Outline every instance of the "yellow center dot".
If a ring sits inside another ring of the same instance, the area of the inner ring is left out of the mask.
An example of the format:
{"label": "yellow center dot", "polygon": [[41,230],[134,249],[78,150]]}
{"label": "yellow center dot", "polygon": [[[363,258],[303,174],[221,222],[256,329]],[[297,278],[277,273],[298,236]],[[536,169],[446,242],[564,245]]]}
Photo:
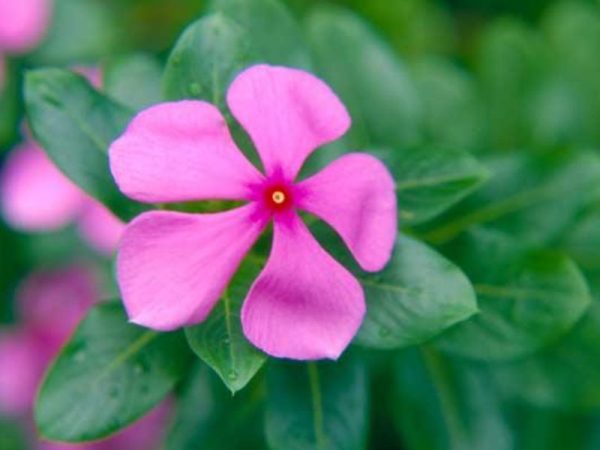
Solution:
{"label": "yellow center dot", "polygon": [[276,191],[272,193],[272,201],[276,204],[280,205],[284,203],[286,199],[286,198],[285,194],[281,191]]}

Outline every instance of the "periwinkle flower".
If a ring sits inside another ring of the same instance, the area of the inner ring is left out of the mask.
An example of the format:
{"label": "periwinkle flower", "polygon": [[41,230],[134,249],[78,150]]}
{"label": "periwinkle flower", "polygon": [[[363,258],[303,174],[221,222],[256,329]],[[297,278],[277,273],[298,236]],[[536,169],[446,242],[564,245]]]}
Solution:
{"label": "periwinkle flower", "polygon": [[[100,290],[93,272],[85,266],[80,265],[36,272],[27,277],[18,289],[16,306],[19,322],[6,329],[0,331],[0,413],[21,418],[29,428],[35,393],[50,362],[72,333],[79,322],[100,297]],[[168,402],[160,405],[140,421],[107,440],[80,445],[36,441],[35,448],[41,450],[64,450],[76,448],[84,450],[145,450],[156,449],[166,423],[169,407]]]}
{"label": "periwinkle flower", "polygon": [[301,210],[319,217],[337,231],[364,271],[380,271],[389,260],[397,231],[397,213],[394,181],[382,162],[369,155],[354,153],[343,156],[315,175],[298,182],[298,174],[307,157],[317,148],[341,137],[350,127],[350,118],[343,104],[323,81],[306,72],[290,68],[256,65],[239,74],[230,87],[226,97],[231,112],[248,133],[257,148],[265,173],[258,171],[236,147],[222,114],[210,103],[189,100],[159,104],[139,113],[109,150],[111,170],[122,193],[136,200],[153,204],[205,200],[243,200],[246,205],[224,212],[199,214],[168,211],[152,211],[141,214],[127,226],[117,256],[117,276],[130,321],[157,330],[170,330],[202,322],[223,293],[239,265],[270,221],[273,225],[273,243],[269,259],[244,301],[241,317],[244,333],[253,344],[270,355],[303,360],[339,357],[359,328],[365,312],[364,290],[354,276],[321,247],[298,215]]}
{"label": "periwinkle flower", "polygon": [[0,89],[2,88],[4,81],[5,64],[2,55],[23,53],[33,48],[43,37],[49,24],[51,5],[51,0],[0,0]]}
{"label": "periwinkle flower", "polygon": [[44,232],[55,231],[75,221],[81,235],[91,246],[100,252],[110,254],[114,251],[124,229],[124,224],[102,205],[93,199],[72,183],[58,170],[41,149],[31,138],[11,152],[0,175],[0,187],[1,211],[4,218],[13,228],[28,232]]}

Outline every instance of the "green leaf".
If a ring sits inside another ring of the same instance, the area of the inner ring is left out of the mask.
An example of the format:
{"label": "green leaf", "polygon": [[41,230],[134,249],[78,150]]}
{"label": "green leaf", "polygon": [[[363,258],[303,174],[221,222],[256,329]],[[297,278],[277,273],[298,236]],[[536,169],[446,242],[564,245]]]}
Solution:
{"label": "green leaf", "polygon": [[234,396],[227,392],[220,380],[204,365],[198,364],[191,372],[187,383],[178,395],[175,411],[175,416],[167,436],[165,450],[197,450],[200,445],[203,450],[255,450],[265,447],[261,421],[265,393],[263,384],[256,385]]}
{"label": "green leaf", "polygon": [[481,313],[451,329],[437,340],[437,347],[454,354],[479,360],[502,361],[520,358],[533,353],[554,342],[567,333],[582,316],[590,305],[590,294],[584,277],[571,259],[558,252],[539,250],[520,243],[497,231],[479,229],[469,233],[457,241],[449,251],[457,255],[455,259],[465,271],[475,286]]}
{"label": "green leaf", "polygon": [[502,411],[499,396],[490,388],[488,380],[481,371],[455,364],[431,348],[403,352],[399,355],[395,369],[395,380],[393,392],[394,416],[398,429],[410,450],[462,450],[466,449],[489,450],[512,450],[512,431]]}
{"label": "green leaf", "polygon": [[161,84],[163,71],[160,62],[150,55],[141,53],[125,56],[113,61],[106,68],[104,74],[104,88],[108,95],[135,111],[143,109],[151,105],[161,102],[162,98]]}
{"label": "green leaf", "polygon": [[261,265],[248,257],[241,266],[222,297],[206,320],[199,325],[186,329],[186,336],[193,351],[212,368],[216,371],[228,388],[234,393],[244,388],[266,361],[266,355],[255,348],[246,339],[242,330],[240,314],[242,304],[252,284],[257,277],[261,269]]}
{"label": "green leaf", "polygon": [[293,17],[280,0],[212,0],[208,11],[220,13],[235,21],[245,30],[253,48],[261,61],[273,64],[304,68],[310,68],[310,58],[309,53],[305,45],[303,33]]}
{"label": "green leaf", "polygon": [[600,436],[597,432],[598,426],[598,418],[593,416],[571,415],[557,410],[533,408],[528,405],[519,404],[512,413],[511,426],[515,436],[515,448],[527,450],[562,450],[566,449],[573,450],[594,450],[600,447]]}
{"label": "green leaf", "polygon": [[208,101],[224,108],[224,99],[226,90],[237,73],[257,59],[253,55],[251,35],[237,23],[221,14],[211,14],[193,23],[186,29],[178,40],[168,60],[164,75],[163,86],[166,97],[170,99],[196,98]]}
{"label": "green leaf", "polygon": [[61,171],[83,190],[106,205],[123,219],[128,219],[140,211],[141,205],[127,199],[121,195],[110,173],[107,154],[110,143],[122,132],[132,115],[131,111],[95,91],[83,77],[69,71],[57,69],[38,69],[27,73],[25,85],[25,97],[29,122],[35,137]]}
{"label": "green leaf", "polygon": [[364,449],[366,440],[368,399],[366,374],[364,368],[357,360],[347,356],[338,362],[311,362],[307,364],[278,362],[269,367],[266,421],[266,433],[269,447],[274,450],[357,450]]}
{"label": "green leaf", "polygon": [[323,7],[317,9],[309,16],[307,32],[316,60],[317,70],[331,85],[347,106],[353,119],[353,125],[349,135],[349,141],[356,148],[374,145],[398,148],[413,143],[419,139],[421,120],[421,107],[415,88],[406,68],[390,47],[377,36],[366,23],[349,11],[340,8]]}
{"label": "green leaf", "polygon": [[512,149],[529,140],[531,130],[526,118],[531,100],[532,91],[531,86],[536,86],[547,70],[546,61],[548,50],[538,32],[519,20],[511,18],[506,18],[495,22],[484,30],[481,39],[478,62],[478,71],[483,92],[487,105],[492,144],[497,148]]}
{"label": "green leaf", "polygon": [[[572,125],[573,139],[577,142],[582,142],[588,145],[593,144],[600,145],[600,131],[597,125],[600,112],[600,81],[597,76],[600,70],[600,62],[597,56],[600,51],[600,10],[597,5],[589,4],[585,2],[556,2],[549,7],[542,23],[542,30],[552,48],[556,71],[563,80],[567,81],[571,89],[577,92],[578,96],[570,99],[570,104],[555,102],[555,109],[562,107],[563,118],[570,113],[571,120],[579,119],[578,123],[559,123],[559,129],[565,129],[568,125]],[[574,112],[585,112],[583,116],[574,117]],[[566,110],[570,105],[571,111]],[[575,131],[580,134],[575,136]]]}
{"label": "green leaf", "polygon": [[484,145],[487,131],[483,104],[476,86],[475,81],[470,74],[445,59],[429,57],[420,59],[413,65],[412,70],[416,85],[424,105],[424,132],[426,141],[441,147],[475,150],[481,149]]}
{"label": "green leaf", "polygon": [[364,288],[367,302],[367,313],[355,342],[365,346],[386,349],[400,348],[422,343],[432,338],[453,325],[467,319],[478,311],[474,290],[469,281],[458,267],[422,243],[406,236],[399,236],[391,260],[383,271],[377,274],[360,274],[359,279]]}
{"label": "green leaf", "polygon": [[397,238],[390,262],[381,272],[369,274],[362,271],[345,245],[331,228],[320,222],[311,226],[311,230],[324,247],[343,265],[351,270],[363,287],[367,304],[367,311],[361,328],[355,339],[355,343],[367,347],[383,349],[395,349],[420,344],[429,340],[457,323],[467,319],[478,311],[474,289],[469,281],[459,268],[435,251],[417,240],[400,234]]}
{"label": "green leaf", "polygon": [[164,399],[187,370],[190,354],[181,334],[160,334],[129,324],[121,305],[116,302],[96,306],[82,322],[69,342],[63,349],[45,378],[39,393],[35,409],[35,421],[42,435],[47,439],[69,442],[83,442],[103,438],[125,427],[142,416]]}
{"label": "green leaf", "polygon": [[561,243],[561,248],[569,254],[577,263],[586,272],[600,276],[600,253],[598,250],[600,247],[600,210],[596,210],[592,209],[580,218],[574,226],[566,234]]}
{"label": "green leaf", "polygon": [[20,118],[20,89],[18,72],[18,68],[6,61],[3,76],[4,82],[0,84],[0,156],[5,151],[9,149],[12,143],[17,139],[18,129],[18,121]]}
{"label": "green leaf", "polygon": [[24,450],[28,449],[23,431],[18,424],[11,421],[5,421],[4,418],[0,418],[0,448],[3,450]]}
{"label": "green leaf", "polygon": [[451,240],[462,232],[478,224],[489,224],[508,233],[516,238],[540,245],[548,245],[558,240],[574,226],[585,211],[600,199],[600,156],[589,151],[562,150],[541,155],[521,152],[496,156],[487,159],[485,163],[493,175],[488,183],[467,201],[438,227],[427,232],[424,237],[428,240],[438,244]]}
{"label": "green leaf", "polygon": [[598,345],[600,338],[600,301],[595,300],[589,312],[570,334],[556,345],[528,359],[511,364],[492,367],[490,373],[509,397],[540,407],[558,409],[565,411],[580,412],[596,411],[600,405],[600,349]]}
{"label": "green leaf", "polygon": [[34,52],[33,59],[38,64],[72,64],[76,62],[95,61],[110,54],[115,48],[119,40],[117,25],[109,7],[105,2],[99,2],[95,0],[54,0],[53,5],[53,15],[50,29],[47,36],[41,46]]}
{"label": "green leaf", "polygon": [[488,178],[488,171],[474,158],[466,152],[435,148],[412,147],[400,150],[385,149],[374,152],[376,156],[380,157],[390,168],[396,180],[396,188],[398,200],[401,226],[410,226],[422,223],[433,219],[480,187]]}

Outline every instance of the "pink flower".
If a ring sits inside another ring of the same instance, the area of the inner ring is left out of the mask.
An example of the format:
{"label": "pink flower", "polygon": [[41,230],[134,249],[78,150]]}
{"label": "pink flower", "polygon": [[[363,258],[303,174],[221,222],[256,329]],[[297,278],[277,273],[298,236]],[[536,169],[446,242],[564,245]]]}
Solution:
{"label": "pink flower", "polygon": [[0,89],[2,88],[4,77],[4,63],[2,60],[2,55],[10,53],[14,54],[26,52],[35,46],[43,37],[48,25],[50,17],[51,4],[51,0],[0,0]]}
{"label": "pink flower", "polygon": [[78,223],[80,233],[96,250],[109,254],[113,252],[124,229],[124,224],[115,217],[102,205],[88,196],[81,190],[70,182],[54,165],[32,140],[15,149],[9,156],[0,178],[0,195],[2,212],[6,221],[14,228],[30,232],[40,232],[57,230],[74,221]]}
{"label": "pink flower", "polygon": [[22,415],[28,412],[32,406],[37,386],[47,365],[69,336],[88,309],[98,300],[99,293],[95,277],[84,267],[69,267],[50,271],[34,273],[23,282],[18,291],[17,312],[23,323],[18,327],[0,334],[0,411],[14,415]]}
{"label": "pink flower", "polygon": [[[0,333],[0,413],[18,416],[30,422],[33,403],[37,388],[48,365],[92,305],[96,302],[100,295],[97,283],[92,273],[84,267],[79,266],[35,273],[26,279],[18,290],[17,297],[18,314],[22,321],[19,325]],[[83,445],[73,445],[45,442],[40,442],[36,445],[39,450],[61,450],[77,448],[88,450],[144,450],[157,448],[157,444],[169,411],[168,405],[163,403],[147,416],[122,432],[107,440]]]}
{"label": "pink flower", "polygon": [[170,407],[168,402],[161,404],[140,420],[114,436],[104,440],[85,444],[71,444],[48,442],[41,442],[38,447],[38,450],[142,450],[151,450],[159,448],[162,435],[170,413]]}
{"label": "pink flower", "polygon": [[154,106],[137,115],[124,133],[109,149],[111,170],[123,194],[142,202],[161,203],[207,200],[242,200],[248,204],[225,212],[206,215],[156,210],[142,214],[127,226],[118,251],[117,272],[124,303],[132,322],[159,330],[169,330],[202,322],[218,300],[243,258],[271,220],[274,225],[273,246],[266,266],[247,294],[242,311],[243,332],[252,343],[270,355],[298,359],[338,358],[360,327],[365,310],[363,289],[353,275],[323,250],[299,217],[299,209],[320,217],[337,231],[365,271],[380,271],[390,258],[397,230],[395,183],[382,163],[367,154],[348,154],[307,180],[295,181],[306,158],[317,148],[342,136],[350,126],[350,117],[341,102],[326,84],[307,72],[288,68],[259,65],[242,72],[229,88],[227,99],[230,110],[249,134],[257,148],[265,170],[265,176],[254,167],[237,148],[230,135],[225,120],[215,107],[203,101],[181,101]]}

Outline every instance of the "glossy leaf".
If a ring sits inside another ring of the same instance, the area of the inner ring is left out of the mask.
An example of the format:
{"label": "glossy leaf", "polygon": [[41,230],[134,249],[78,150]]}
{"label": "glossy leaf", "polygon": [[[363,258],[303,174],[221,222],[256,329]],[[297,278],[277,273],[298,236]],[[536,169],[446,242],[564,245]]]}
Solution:
{"label": "glossy leaf", "polygon": [[348,355],[340,362],[306,363],[295,363],[277,362],[269,367],[266,421],[266,433],[269,447],[274,450],[356,450],[365,448],[368,402],[366,373],[361,363]]}
{"label": "glossy leaf", "polygon": [[92,0],[53,0],[52,22],[48,34],[39,48],[34,53],[34,60],[39,64],[71,64],[75,61],[95,61],[110,54],[115,48],[119,40],[115,18],[105,3]]}
{"label": "glossy leaf", "polygon": [[169,57],[165,71],[163,87],[166,97],[170,99],[196,98],[204,100],[223,107],[224,103],[225,92],[236,74],[256,59],[252,56],[252,40],[247,31],[235,22],[222,14],[212,14],[206,16],[190,25],[182,34]]}
{"label": "glossy leaf", "polygon": [[410,450],[461,450],[466,449],[489,450],[514,450],[512,431],[502,410],[499,395],[491,389],[484,372],[455,364],[431,348],[403,352],[399,355],[395,369],[395,382],[393,391],[395,411],[394,417],[399,431]]}
{"label": "glossy leaf", "polygon": [[261,266],[248,257],[238,271],[222,297],[206,320],[199,325],[186,329],[186,335],[192,350],[218,374],[229,389],[234,393],[244,388],[266,361],[266,356],[248,342],[243,333],[240,315],[242,304],[252,284],[259,274]]}
{"label": "glossy leaf", "polygon": [[264,395],[264,386],[256,385],[234,396],[225,390],[221,382],[206,365],[198,364],[190,373],[189,379],[178,396],[174,418],[166,439],[165,450],[197,450],[199,445],[204,450],[253,450],[264,447],[261,423]]}
{"label": "glossy leaf", "polygon": [[453,248],[458,255],[458,262],[474,284],[481,313],[451,329],[437,340],[438,347],[457,355],[480,360],[499,361],[521,358],[547,346],[566,334],[584,314],[590,304],[590,295],[585,279],[573,261],[561,253],[536,249],[518,242],[496,231],[477,229],[454,243]]}
{"label": "glossy leaf", "polygon": [[61,171],[86,192],[108,206],[123,219],[128,219],[141,209],[140,205],[128,200],[121,195],[110,173],[107,153],[110,143],[122,132],[132,115],[131,111],[95,91],[83,77],[69,71],[57,69],[37,69],[26,74],[25,95],[29,123],[35,137]]}
{"label": "glossy leaf", "polygon": [[600,302],[596,300],[587,315],[568,336],[556,345],[530,358],[513,364],[494,367],[491,374],[510,397],[544,408],[550,408],[571,411],[592,411],[600,407],[600,350],[598,343],[600,336]]}
{"label": "glossy leaf", "polygon": [[600,199],[600,155],[589,151],[562,150],[543,154],[528,154],[524,152],[518,152],[490,157],[484,161],[492,175],[488,183],[443,221],[442,225],[426,233],[425,238],[436,243],[448,241],[477,224],[489,224],[519,239],[542,245],[547,245],[561,239],[579,220],[581,215]]}
{"label": "glossy leaf", "polygon": [[574,259],[581,268],[590,274],[600,275],[600,245],[600,210],[592,209],[581,217],[568,232],[562,240],[561,247],[565,251]]}
{"label": "glossy leaf", "polygon": [[414,84],[410,77],[407,69],[390,47],[377,36],[359,17],[344,9],[331,7],[323,7],[314,11],[308,18],[308,35],[316,60],[317,71],[331,85],[347,106],[353,120],[353,126],[349,136],[350,143],[357,149],[373,145],[397,148],[413,143],[419,139],[421,120],[421,107]]}
{"label": "glossy leaf", "polygon": [[421,58],[412,68],[412,73],[420,96],[423,100],[424,118],[424,132],[426,141],[441,147],[475,150],[484,150],[487,131],[483,104],[474,79],[465,71],[443,58]]}
{"label": "glossy leaf", "polygon": [[451,326],[468,318],[477,312],[477,304],[474,290],[469,281],[458,267],[422,243],[406,236],[400,236],[397,241],[392,260],[382,272],[373,275],[361,274],[357,276],[364,288],[367,302],[367,313],[355,342],[368,347],[388,349],[405,347],[422,343],[434,337]]}
{"label": "glossy leaf", "polygon": [[488,178],[488,171],[474,158],[466,152],[433,147],[429,148],[414,148],[377,150],[375,154],[383,160],[391,170],[395,178],[401,226],[409,226],[419,224],[433,219],[480,187]]}
{"label": "glossy leaf", "polygon": [[293,17],[281,1],[277,0],[211,0],[209,4],[209,11],[219,13],[234,21],[244,29],[248,36],[252,46],[261,61],[272,64],[303,68],[310,68],[310,56],[304,42],[304,38],[300,28]]}
{"label": "glossy leaf", "polygon": [[489,113],[488,120],[491,130],[491,137],[494,148],[512,149],[529,140],[531,132],[526,118],[533,90],[529,88],[539,82],[546,68],[547,49],[539,33],[518,19],[507,18],[495,22],[484,30],[479,49],[478,70],[483,91]]}
{"label": "glossy leaf", "polygon": [[185,341],[180,334],[160,334],[129,324],[121,305],[116,302],[96,306],[82,322],[69,342],[63,349],[44,380],[38,396],[35,411],[35,420],[41,434],[47,439],[69,442],[82,442],[103,438],[123,428],[144,415],[164,399],[187,370],[190,357]]}
{"label": "glossy leaf", "polygon": [[140,53],[119,58],[109,64],[104,73],[104,89],[111,97],[135,111],[138,111],[151,105],[158,103],[162,100],[161,84],[162,80],[162,66],[154,57],[146,54]]}

